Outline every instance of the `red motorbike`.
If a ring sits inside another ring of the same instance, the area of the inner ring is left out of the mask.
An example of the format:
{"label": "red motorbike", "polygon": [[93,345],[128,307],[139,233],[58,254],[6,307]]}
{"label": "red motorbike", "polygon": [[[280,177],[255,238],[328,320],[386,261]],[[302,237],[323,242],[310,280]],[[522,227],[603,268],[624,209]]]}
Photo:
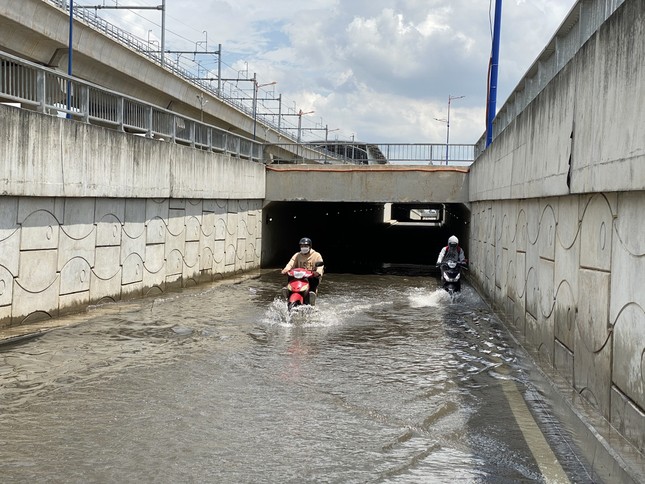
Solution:
{"label": "red motorbike", "polygon": [[[321,276],[316,276],[312,271],[302,268],[294,268],[287,272],[287,285],[284,290],[284,294],[287,300],[288,306],[288,310],[292,310],[294,307],[306,304],[311,306],[315,305],[316,297],[316,292],[310,290],[311,285],[310,280]],[[316,267],[322,266],[323,262],[317,262]]]}

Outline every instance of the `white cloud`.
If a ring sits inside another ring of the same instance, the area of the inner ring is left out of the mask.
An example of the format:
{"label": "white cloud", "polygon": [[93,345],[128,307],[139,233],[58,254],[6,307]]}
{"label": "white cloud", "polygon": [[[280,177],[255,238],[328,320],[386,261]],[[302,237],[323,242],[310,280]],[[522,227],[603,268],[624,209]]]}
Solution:
{"label": "white cloud", "polygon": [[[190,46],[207,36],[211,47],[222,44],[222,61],[232,69],[243,70],[248,65],[249,76],[256,72],[260,82],[277,81],[276,93],[282,93],[286,109],[316,110],[308,121],[341,129],[334,133],[347,140],[352,134],[366,141],[445,142],[445,124],[434,119],[446,117],[448,95],[465,96],[451,104],[450,142],[474,143],[485,129],[486,79],[491,46],[491,21],[495,2],[464,0],[310,0],[303,2],[276,0],[261,3],[254,0],[167,0],[167,44]],[[503,6],[497,107],[501,105],[542,50],[576,0],[507,0]],[[143,36],[156,27],[142,19],[155,17],[151,14],[129,14],[124,22]],[[158,4],[160,0],[137,0],[145,4]]]}

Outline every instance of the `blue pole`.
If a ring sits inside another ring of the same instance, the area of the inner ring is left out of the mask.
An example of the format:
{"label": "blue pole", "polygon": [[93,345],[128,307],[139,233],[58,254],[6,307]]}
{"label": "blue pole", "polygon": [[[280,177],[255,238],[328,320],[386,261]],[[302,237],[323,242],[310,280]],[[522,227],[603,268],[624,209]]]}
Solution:
{"label": "blue pole", "polygon": [[[72,74],[72,62],[73,50],[72,46],[73,38],[73,0],[70,0],[69,27],[68,57],[68,75],[71,76]],[[68,111],[71,109],[71,82],[69,79],[67,82],[67,109]],[[66,118],[71,118],[69,111],[68,113]]]}
{"label": "blue pole", "polygon": [[496,106],[499,56],[500,42],[501,22],[502,0],[496,0],[495,7],[495,13],[492,46],[491,63],[489,85],[487,115],[486,146],[487,148],[493,140],[493,123],[496,113]]}

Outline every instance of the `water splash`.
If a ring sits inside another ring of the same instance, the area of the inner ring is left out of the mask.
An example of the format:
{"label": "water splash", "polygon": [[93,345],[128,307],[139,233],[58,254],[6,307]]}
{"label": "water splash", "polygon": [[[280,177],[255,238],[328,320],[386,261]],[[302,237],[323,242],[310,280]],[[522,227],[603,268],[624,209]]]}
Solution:
{"label": "water splash", "polygon": [[442,289],[437,289],[430,291],[426,288],[412,288],[407,296],[410,306],[414,308],[429,307],[441,307],[447,303],[451,303],[452,299],[449,293]]}

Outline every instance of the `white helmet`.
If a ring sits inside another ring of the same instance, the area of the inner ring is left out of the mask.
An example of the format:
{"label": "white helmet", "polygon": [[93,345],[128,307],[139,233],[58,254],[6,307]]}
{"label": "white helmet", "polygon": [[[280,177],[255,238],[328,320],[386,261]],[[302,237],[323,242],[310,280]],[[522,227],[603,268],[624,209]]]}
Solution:
{"label": "white helmet", "polygon": [[458,245],[459,242],[457,237],[455,236],[450,236],[448,240],[448,245],[454,245],[454,246]]}

